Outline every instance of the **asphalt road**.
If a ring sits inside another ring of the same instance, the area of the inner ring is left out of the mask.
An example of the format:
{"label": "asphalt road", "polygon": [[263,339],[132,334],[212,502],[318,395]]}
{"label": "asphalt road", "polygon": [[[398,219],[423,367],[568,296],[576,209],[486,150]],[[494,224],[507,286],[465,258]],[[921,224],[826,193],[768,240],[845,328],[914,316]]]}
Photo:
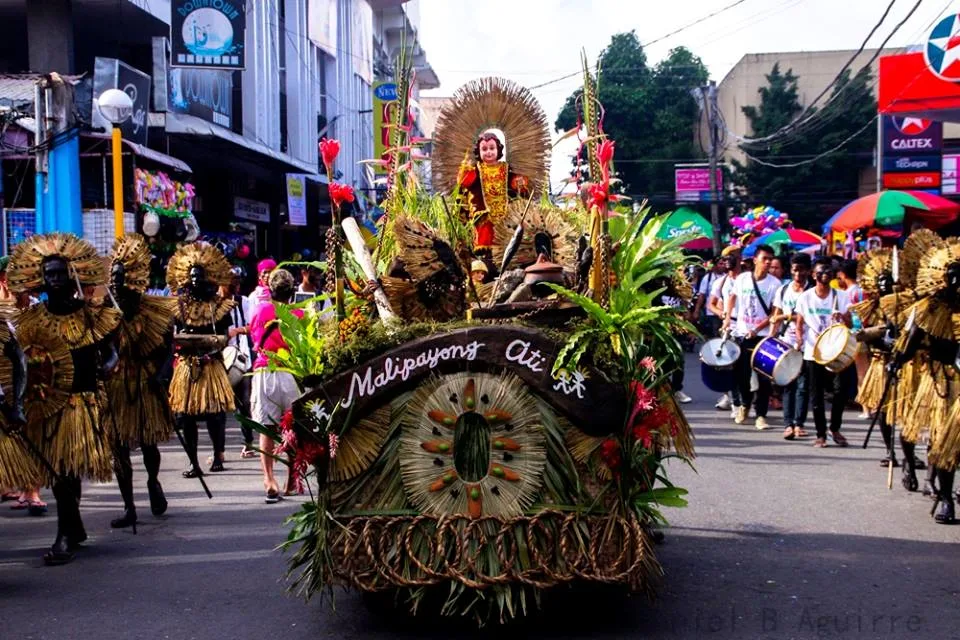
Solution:
{"label": "asphalt road", "polygon": [[[657,553],[667,575],[658,601],[563,589],[547,601],[544,612],[516,630],[529,637],[758,638],[960,638],[960,527],[936,526],[929,516],[930,502],[900,489],[898,469],[893,490],[887,491],[878,436],[866,452],[860,448],[867,426],[850,411],[844,428],[852,447],[814,450],[811,439],[783,442],[778,428],[761,433],[746,425],[738,427],[712,406],[716,395],[702,388],[693,356],[688,361],[687,390],[696,400],[687,407],[697,441],[696,472],[679,466],[671,470],[674,481],[690,490],[690,507],[666,510],[672,525]],[[55,535],[52,496],[50,515],[36,519],[0,506],[0,639],[208,639],[281,638],[285,640],[328,638],[438,637],[486,635],[454,622],[429,619],[415,623],[373,612],[356,593],[337,592],[335,612],[317,598],[309,602],[284,592],[285,556],[274,549],[287,535],[282,522],[302,498],[269,505],[263,503],[258,461],[239,459],[239,430],[229,431],[227,473],[207,476],[215,498],[207,500],[196,481],[179,477],[186,459],[175,440],[163,448],[163,482],[171,507],[162,519],[150,516],[142,465],[135,480],[142,514],[137,534],[109,529],[109,520],[120,513],[121,502],[115,485],[85,485],[82,508],[90,540],[71,566],[44,568],[40,557]],[[771,411],[771,423],[779,423],[779,414]]]}

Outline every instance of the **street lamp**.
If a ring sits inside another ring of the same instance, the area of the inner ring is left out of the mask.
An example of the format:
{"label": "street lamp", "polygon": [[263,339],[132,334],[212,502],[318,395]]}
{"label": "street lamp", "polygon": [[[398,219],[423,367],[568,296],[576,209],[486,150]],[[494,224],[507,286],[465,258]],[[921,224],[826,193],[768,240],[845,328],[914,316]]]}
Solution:
{"label": "street lamp", "polygon": [[133,101],[126,92],[118,89],[108,89],[102,93],[97,101],[97,107],[101,115],[112,124],[112,153],[115,236],[119,238],[123,236],[124,228],[122,174],[121,124],[131,117],[133,109]]}

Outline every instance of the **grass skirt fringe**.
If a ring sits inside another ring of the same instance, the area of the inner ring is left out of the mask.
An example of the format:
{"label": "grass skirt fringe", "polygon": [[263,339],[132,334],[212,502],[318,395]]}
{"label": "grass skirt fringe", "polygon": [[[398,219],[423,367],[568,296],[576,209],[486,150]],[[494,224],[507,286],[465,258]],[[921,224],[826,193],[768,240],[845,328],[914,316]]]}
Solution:
{"label": "grass skirt fringe", "polygon": [[868,368],[861,383],[859,392],[855,400],[865,408],[871,411],[875,411],[880,404],[887,377],[885,371],[885,367],[887,360],[884,354],[873,353]]}
{"label": "grass skirt fringe", "polygon": [[913,410],[908,422],[911,433],[916,432],[927,426],[930,432],[929,459],[939,468],[946,470],[955,469],[960,452],[960,435],[957,422],[958,410],[956,406],[960,397],[960,377],[952,366],[939,363],[931,363],[923,376],[916,394]]}
{"label": "grass skirt fringe", "polygon": [[[27,435],[40,449],[44,456],[62,473],[72,473],[82,478],[103,482],[110,481],[112,474],[111,453],[101,426],[100,407],[107,399],[103,393],[84,392],[72,393],[63,409],[48,418],[28,424]],[[52,484],[53,478],[46,478],[47,482]]]}
{"label": "grass skirt fringe", "polygon": [[919,385],[921,374],[926,366],[926,357],[918,354],[914,359],[906,362],[900,371],[895,386],[888,395],[887,402],[885,406],[887,420],[889,424],[901,426],[903,435],[908,442],[917,442],[921,429],[914,433],[909,430],[907,423],[912,411],[913,401]]}
{"label": "grass skirt fringe", "polygon": [[0,432],[0,487],[7,489],[27,488],[40,484],[42,480],[42,474],[37,463],[16,438],[8,436]]}
{"label": "grass skirt fringe", "polygon": [[161,388],[151,380],[151,375],[146,366],[133,364],[124,367],[122,375],[115,375],[107,384],[107,393],[109,400],[109,408],[105,411],[104,420],[110,437],[121,441],[152,445],[164,442],[170,438],[173,431],[172,415],[169,409],[167,397]]}
{"label": "grass skirt fringe", "polygon": [[937,466],[950,470],[955,469],[960,461],[960,403],[955,400],[950,414],[944,428],[939,430],[938,439],[931,448],[931,455],[936,461]]}
{"label": "grass skirt fringe", "polygon": [[193,356],[177,358],[169,391],[170,405],[173,412],[191,415],[211,414],[225,412],[233,412],[235,408],[234,394],[222,361],[218,358],[204,358]]}

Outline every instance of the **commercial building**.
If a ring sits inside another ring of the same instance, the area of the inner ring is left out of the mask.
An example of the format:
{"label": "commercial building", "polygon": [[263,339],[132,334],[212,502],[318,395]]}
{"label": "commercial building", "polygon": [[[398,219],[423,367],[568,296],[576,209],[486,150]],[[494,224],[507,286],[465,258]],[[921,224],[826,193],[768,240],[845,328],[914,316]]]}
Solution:
{"label": "commercial building", "polygon": [[[0,42],[0,73],[19,74],[0,84],[0,110],[15,99],[20,111],[33,113],[32,95],[24,95],[40,74],[52,72],[78,78],[70,124],[78,126],[82,137],[103,138],[108,132],[93,106],[93,99],[111,83],[128,91],[128,80],[102,70],[121,68],[128,76],[145,82],[136,101],[144,124],[141,136],[125,158],[125,198],[135,226],[142,222],[132,178],[133,164],[194,185],[193,212],[205,235],[229,241],[231,234],[250,238],[252,254],[282,257],[303,249],[320,250],[329,215],[325,173],[318,159],[317,141],[324,136],[340,139],[342,149],[334,179],[352,185],[358,194],[374,196],[372,174],[360,162],[373,156],[372,84],[392,76],[392,59],[406,46],[417,68],[418,90],[440,84],[417,43],[420,0],[238,0],[219,4],[235,22],[240,56],[217,58],[205,69],[202,58],[177,54],[183,14],[196,8],[187,0],[0,0],[0,19],[5,36]],[[25,118],[10,127],[25,136],[17,154],[7,153],[4,207],[25,210],[33,203],[19,189],[10,193],[10,172],[32,172],[23,160],[35,138]],[[91,156],[81,172],[81,193],[108,193],[109,176],[85,166],[95,161]],[[301,186],[294,215],[290,216],[288,193],[291,174]],[[105,168],[109,163],[109,145],[100,140],[92,152]],[[110,205],[104,199],[83,204],[86,211]]]}

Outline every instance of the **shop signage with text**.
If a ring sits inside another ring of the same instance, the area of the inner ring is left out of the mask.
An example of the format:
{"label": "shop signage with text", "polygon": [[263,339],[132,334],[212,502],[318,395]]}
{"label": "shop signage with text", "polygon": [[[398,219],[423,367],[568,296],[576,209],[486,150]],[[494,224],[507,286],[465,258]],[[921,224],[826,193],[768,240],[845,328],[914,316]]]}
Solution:
{"label": "shop signage with text", "polygon": [[238,219],[247,220],[255,222],[270,223],[270,207],[269,203],[262,202],[240,197],[234,197],[234,217]]}
{"label": "shop signage with text", "polygon": [[[373,88],[373,101],[374,155],[376,159],[388,160],[387,152],[391,146],[391,135],[392,129],[388,126],[393,122],[398,104],[396,82],[377,82]],[[388,167],[380,165],[374,165],[374,173],[382,175],[388,173]]]}
{"label": "shop signage with text", "polygon": [[883,175],[883,185],[885,188],[898,189],[933,189],[941,185],[941,172],[925,172],[923,173],[888,173]]}
{"label": "shop signage with text", "polygon": [[245,65],[244,52],[246,25],[246,3],[241,0],[171,0],[170,40],[171,44],[171,65],[177,67],[243,69]]}
{"label": "shop signage with text", "polygon": [[[675,168],[675,192],[677,200],[690,201],[710,201],[710,174],[709,167],[699,167]],[[718,192],[722,192],[722,170],[716,169],[716,180]]]}

